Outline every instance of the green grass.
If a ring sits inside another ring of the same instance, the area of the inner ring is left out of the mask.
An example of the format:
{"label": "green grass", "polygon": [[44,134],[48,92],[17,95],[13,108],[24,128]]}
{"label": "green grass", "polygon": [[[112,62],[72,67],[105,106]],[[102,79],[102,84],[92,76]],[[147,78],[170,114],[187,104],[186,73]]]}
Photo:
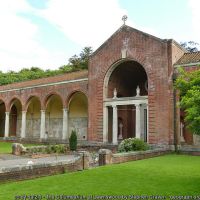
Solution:
{"label": "green grass", "polygon": [[[12,142],[0,142],[0,154],[2,154],[5,153],[3,154],[10,153],[12,152]],[[34,146],[37,144],[22,144],[26,147],[29,146]]]}
{"label": "green grass", "polygon": [[13,199],[15,195],[29,194],[40,194],[44,195],[48,194],[83,195],[200,195],[200,157],[195,157],[184,155],[168,155],[149,159],[115,165],[111,165],[83,171],[79,172],[69,173],[30,180],[1,184],[0,187],[0,199]]}

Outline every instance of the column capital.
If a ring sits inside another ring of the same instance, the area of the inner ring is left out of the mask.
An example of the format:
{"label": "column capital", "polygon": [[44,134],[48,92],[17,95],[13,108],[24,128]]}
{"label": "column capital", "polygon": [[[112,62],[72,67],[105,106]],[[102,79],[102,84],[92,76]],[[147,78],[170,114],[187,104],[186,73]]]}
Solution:
{"label": "column capital", "polygon": [[47,111],[45,110],[41,110],[40,109],[41,113],[45,113]]}
{"label": "column capital", "polygon": [[63,108],[64,113],[65,112],[68,112],[68,108]]}
{"label": "column capital", "polygon": [[5,112],[6,115],[9,115],[10,112]]}
{"label": "column capital", "polygon": [[22,113],[26,114],[27,112],[27,110],[23,110]]}
{"label": "column capital", "polygon": [[134,107],[140,107],[140,105],[142,104],[138,103],[133,104],[136,106]]}
{"label": "column capital", "polygon": [[115,109],[117,108],[117,105],[112,105],[112,108]]}

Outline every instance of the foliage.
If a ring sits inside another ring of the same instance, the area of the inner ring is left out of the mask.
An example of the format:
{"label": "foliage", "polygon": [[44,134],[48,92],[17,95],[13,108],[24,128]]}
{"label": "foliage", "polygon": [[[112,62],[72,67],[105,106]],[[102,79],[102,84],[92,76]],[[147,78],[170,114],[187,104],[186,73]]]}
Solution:
{"label": "foliage", "polygon": [[[1,142],[0,140],[0,154],[11,153],[12,153],[12,142]],[[35,146],[37,144],[23,144],[23,146],[28,148],[32,146]]]}
{"label": "foliage", "polygon": [[100,194],[109,197],[108,195],[116,195],[120,197],[117,199],[126,199],[123,195],[127,195],[127,200],[142,195],[148,195],[150,200],[152,194],[156,197],[160,197],[163,199],[170,199],[169,195],[176,195],[188,197],[188,196],[199,197],[200,173],[199,174],[200,156],[176,155],[167,155],[154,158],[141,160],[114,165],[109,165],[79,172],[69,173],[45,177],[29,180],[0,184],[0,199],[5,200],[13,199],[17,195],[32,194],[46,196],[50,194],[55,194],[78,195],[83,195],[87,197],[95,196]]}
{"label": "foliage", "polygon": [[78,57],[76,54],[69,59],[69,64],[73,66],[74,66],[75,69],[79,68],[83,69],[87,69],[88,68],[88,64],[89,58],[93,51],[91,47],[84,47]]}
{"label": "foliage", "polygon": [[53,153],[59,153],[57,154],[61,153],[65,153],[66,151],[66,146],[62,144],[57,144],[59,145],[48,145],[46,148],[46,153],[50,154]]}
{"label": "foliage", "polygon": [[148,145],[143,141],[141,139],[133,138],[127,138],[129,139],[125,139],[119,144],[118,149],[119,152],[137,151],[144,151],[148,149]]}
{"label": "foliage", "polygon": [[77,135],[75,130],[72,130],[69,140],[69,146],[71,151],[76,151],[77,147]]}
{"label": "foliage", "polygon": [[69,59],[69,63],[66,65],[61,66],[59,69],[53,70],[44,70],[37,67],[33,67],[29,69],[28,68],[24,68],[18,72],[12,71],[11,71],[4,73],[1,70],[0,73],[0,85],[4,85],[12,83],[41,78],[58,75],[71,72],[77,71],[88,68],[88,63],[89,57],[92,53],[92,48],[90,47],[84,47],[79,56],[74,55],[74,56]]}
{"label": "foliage", "polygon": [[200,135],[200,70],[195,71],[191,72],[186,72],[181,68],[179,71],[179,75],[177,79],[176,78],[175,86],[180,92],[180,107],[184,110],[186,115],[185,120],[188,124],[188,128],[192,131],[192,133]]}
{"label": "foliage", "polygon": [[193,41],[188,41],[190,42],[182,42],[179,44],[189,52],[195,52],[199,51],[199,44]]}

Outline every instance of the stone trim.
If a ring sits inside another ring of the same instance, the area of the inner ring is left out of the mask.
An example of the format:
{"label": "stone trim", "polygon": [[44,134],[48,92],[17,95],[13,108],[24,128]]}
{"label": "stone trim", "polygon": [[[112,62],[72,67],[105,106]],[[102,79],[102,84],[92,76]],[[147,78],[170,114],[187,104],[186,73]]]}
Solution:
{"label": "stone trim", "polygon": [[1,90],[0,93],[10,92],[12,91],[16,91],[30,89],[42,87],[53,86],[63,84],[73,83],[77,82],[88,81],[88,78],[83,78],[81,79],[69,80],[57,82],[54,82],[45,84],[41,84],[30,86],[17,88],[13,89],[9,89]]}
{"label": "stone trim", "polygon": [[112,154],[112,153],[110,150],[106,149],[100,149],[99,152],[99,164],[100,166],[110,164],[117,164],[132,161],[140,160],[149,158],[154,157],[160,156],[163,155],[168,154],[172,151],[166,149],[164,150],[159,149],[155,150],[140,151],[136,152],[128,152]]}
{"label": "stone trim", "polygon": [[46,176],[64,173],[69,172],[84,170],[89,168],[89,156],[87,152],[85,151],[81,151],[83,152],[78,152],[77,156],[73,159],[69,161],[54,161],[50,163],[41,163],[30,165],[16,166],[1,168],[0,171],[0,183],[9,181],[18,180],[22,180],[29,179]]}

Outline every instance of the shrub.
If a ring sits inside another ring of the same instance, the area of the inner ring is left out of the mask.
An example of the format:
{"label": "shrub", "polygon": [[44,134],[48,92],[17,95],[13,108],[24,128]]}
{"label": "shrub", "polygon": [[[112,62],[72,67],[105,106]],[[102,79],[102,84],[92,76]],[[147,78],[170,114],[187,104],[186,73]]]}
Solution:
{"label": "shrub", "polygon": [[77,135],[75,130],[72,130],[69,140],[69,144],[70,150],[75,151],[76,151],[77,147]]}
{"label": "shrub", "polygon": [[125,139],[119,144],[118,149],[119,152],[137,151],[144,151],[148,149],[149,148],[147,144],[148,143],[146,143],[140,139],[134,138],[127,138],[129,139]]}

